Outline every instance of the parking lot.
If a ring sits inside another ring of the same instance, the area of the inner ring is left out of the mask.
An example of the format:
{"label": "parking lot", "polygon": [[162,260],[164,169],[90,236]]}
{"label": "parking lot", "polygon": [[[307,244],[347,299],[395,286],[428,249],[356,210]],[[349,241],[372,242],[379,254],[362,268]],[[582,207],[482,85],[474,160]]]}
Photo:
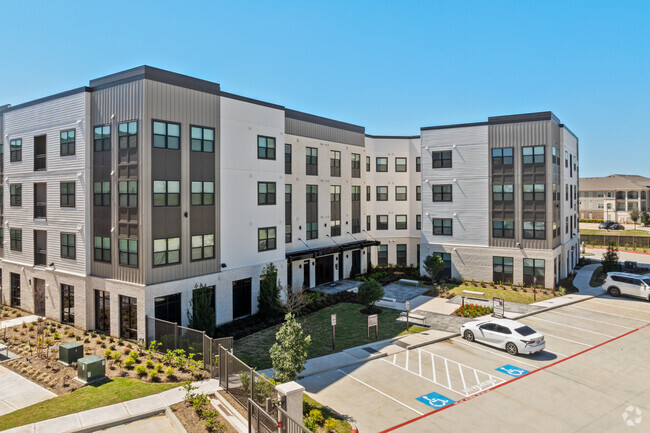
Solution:
{"label": "parking lot", "polygon": [[[627,427],[621,415],[630,404],[647,413],[645,423],[650,423],[650,369],[647,364],[650,354],[650,303],[636,300],[603,296],[517,320],[546,335],[546,351],[532,355],[511,356],[504,351],[477,343],[470,343],[459,337],[407,351],[401,351],[383,358],[305,378],[300,383],[320,401],[342,414],[351,416],[360,432],[400,431],[416,432],[440,430],[475,431],[577,431],[583,428],[587,431],[623,430]],[[489,420],[479,422],[469,411],[474,411]],[[604,425],[592,425],[600,419]]]}

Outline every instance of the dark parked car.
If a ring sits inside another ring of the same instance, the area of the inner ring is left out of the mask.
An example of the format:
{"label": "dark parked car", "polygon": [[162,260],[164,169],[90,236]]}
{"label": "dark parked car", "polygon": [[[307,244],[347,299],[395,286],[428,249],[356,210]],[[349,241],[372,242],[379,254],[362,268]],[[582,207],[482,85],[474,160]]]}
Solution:
{"label": "dark parked car", "polygon": [[624,230],[625,228],[624,226],[620,224],[614,223],[609,228],[609,230]]}
{"label": "dark parked car", "polygon": [[599,224],[598,229],[608,229],[613,225],[616,223],[610,221],[608,222],[603,222]]}

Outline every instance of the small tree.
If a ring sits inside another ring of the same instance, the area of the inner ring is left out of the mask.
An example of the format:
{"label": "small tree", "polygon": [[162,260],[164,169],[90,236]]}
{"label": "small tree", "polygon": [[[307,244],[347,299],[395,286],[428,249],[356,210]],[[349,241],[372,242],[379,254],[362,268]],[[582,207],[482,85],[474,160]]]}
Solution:
{"label": "small tree", "polygon": [[260,291],[258,297],[258,313],[261,317],[265,318],[273,316],[283,309],[280,300],[280,288],[278,282],[278,273],[277,269],[273,264],[269,264],[264,268],[260,284]]}
{"label": "small tree", "polygon": [[298,312],[309,303],[309,299],[306,295],[306,290],[302,288],[298,289],[294,289],[290,287],[285,288],[280,285],[280,291],[282,292],[285,303],[280,312],[293,314]]}
{"label": "small tree", "polygon": [[613,271],[617,271],[619,267],[619,262],[618,249],[616,245],[611,242],[608,246],[607,251],[603,254],[601,262],[605,273]]}
{"label": "small tree", "polygon": [[377,281],[373,279],[369,279],[369,280],[360,285],[358,289],[358,299],[360,303],[369,309],[374,306],[375,303],[383,298],[385,292],[381,284]]}
{"label": "small tree", "polygon": [[293,315],[289,313],[285,315],[285,321],[276,334],[276,341],[269,352],[272,363],[275,380],[281,383],[292,381],[296,379],[299,373],[303,371],[308,354],[308,349],[311,343],[311,336],[304,334],[301,325],[295,319]]}
{"label": "small tree", "polygon": [[444,261],[440,256],[436,255],[430,255],[425,258],[423,263],[425,272],[430,276],[433,285],[437,276],[444,268]]}
{"label": "small tree", "polygon": [[629,213],[630,218],[634,224],[634,229],[636,229],[636,225],[639,220],[641,216],[640,210],[636,209],[631,210]]}
{"label": "small tree", "polygon": [[643,211],[640,218],[641,222],[644,226],[650,226],[650,215],[648,212],[644,211]]}
{"label": "small tree", "polygon": [[205,331],[207,335],[212,336],[216,327],[215,323],[216,319],[215,307],[213,298],[214,288],[206,286],[204,283],[194,285],[195,286],[187,313],[189,327],[198,330]]}

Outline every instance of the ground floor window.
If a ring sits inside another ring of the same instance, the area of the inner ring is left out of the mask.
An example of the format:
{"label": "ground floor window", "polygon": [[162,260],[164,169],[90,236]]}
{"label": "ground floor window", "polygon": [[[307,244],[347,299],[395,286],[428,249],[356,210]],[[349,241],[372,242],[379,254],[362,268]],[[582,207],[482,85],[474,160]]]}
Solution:
{"label": "ground floor window", "polygon": [[396,247],[397,254],[396,263],[399,266],[406,266],[407,264],[407,245],[405,244],[398,244]]}
{"label": "ground floor window", "polygon": [[137,299],[132,297],[124,296],[120,295],[120,337],[133,340],[137,339]]}
{"label": "ground floor window", "polygon": [[388,245],[379,245],[377,251],[378,266],[379,265],[388,265]]}
{"label": "ground floor window", "polygon": [[154,298],[155,310],[155,318],[163,320],[181,325],[181,293],[174,294],[160,297]]}
{"label": "ground floor window", "polygon": [[252,278],[247,278],[241,280],[233,281],[232,295],[233,299],[233,305],[232,309],[233,313],[233,320],[251,314],[251,306]]}
{"label": "ground floor window", "polygon": [[193,323],[190,323],[190,327],[204,331],[208,331],[213,332],[216,320],[215,290],[215,286],[203,286],[193,290],[192,295],[192,315]]}
{"label": "ground floor window", "polygon": [[493,259],[493,281],[498,282],[508,283],[512,283],[513,279],[513,257],[496,257],[496,255]]}
{"label": "ground floor window", "polygon": [[441,257],[443,259],[444,267],[442,271],[437,275],[441,277],[451,278],[451,254],[449,253],[433,253],[433,255]]}
{"label": "ground floor window", "polygon": [[10,273],[10,305],[13,307],[20,307],[20,294],[21,289],[20,282],[20,274]]}
{"label": "ground floor window", "polygon": [[545,260],[541,259],[523,259],[524,284],[544,285],[545,267]]}
{"label": "ground floor window", "polygon": [[62,309],[61,314],[61,319],[62,323],[67,323],[74,324],[74,287],[70,285],[65,284],[61,284],[61,293],[62,297],[61,306]]}
{"label": "ground floor window", "polygon": [[95,290],[95,328],[100,331],[105,332],[110,332],[110,295],[108,291]]}

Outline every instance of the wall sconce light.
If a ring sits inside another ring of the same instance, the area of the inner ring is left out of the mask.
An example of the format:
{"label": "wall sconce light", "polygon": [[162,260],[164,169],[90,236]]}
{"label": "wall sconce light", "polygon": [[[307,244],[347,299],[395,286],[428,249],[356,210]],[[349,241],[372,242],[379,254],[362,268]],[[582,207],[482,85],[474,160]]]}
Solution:
{"label": "wall sconce light", "polygon": [[315,261],[310,263],[312,264],[310,265],[315,266]]}
{"label": "wall sconce light", "polygon": [[227,266],[227,264],[225,263],[221,263],[221,267],[224,268],[228,267]]}

